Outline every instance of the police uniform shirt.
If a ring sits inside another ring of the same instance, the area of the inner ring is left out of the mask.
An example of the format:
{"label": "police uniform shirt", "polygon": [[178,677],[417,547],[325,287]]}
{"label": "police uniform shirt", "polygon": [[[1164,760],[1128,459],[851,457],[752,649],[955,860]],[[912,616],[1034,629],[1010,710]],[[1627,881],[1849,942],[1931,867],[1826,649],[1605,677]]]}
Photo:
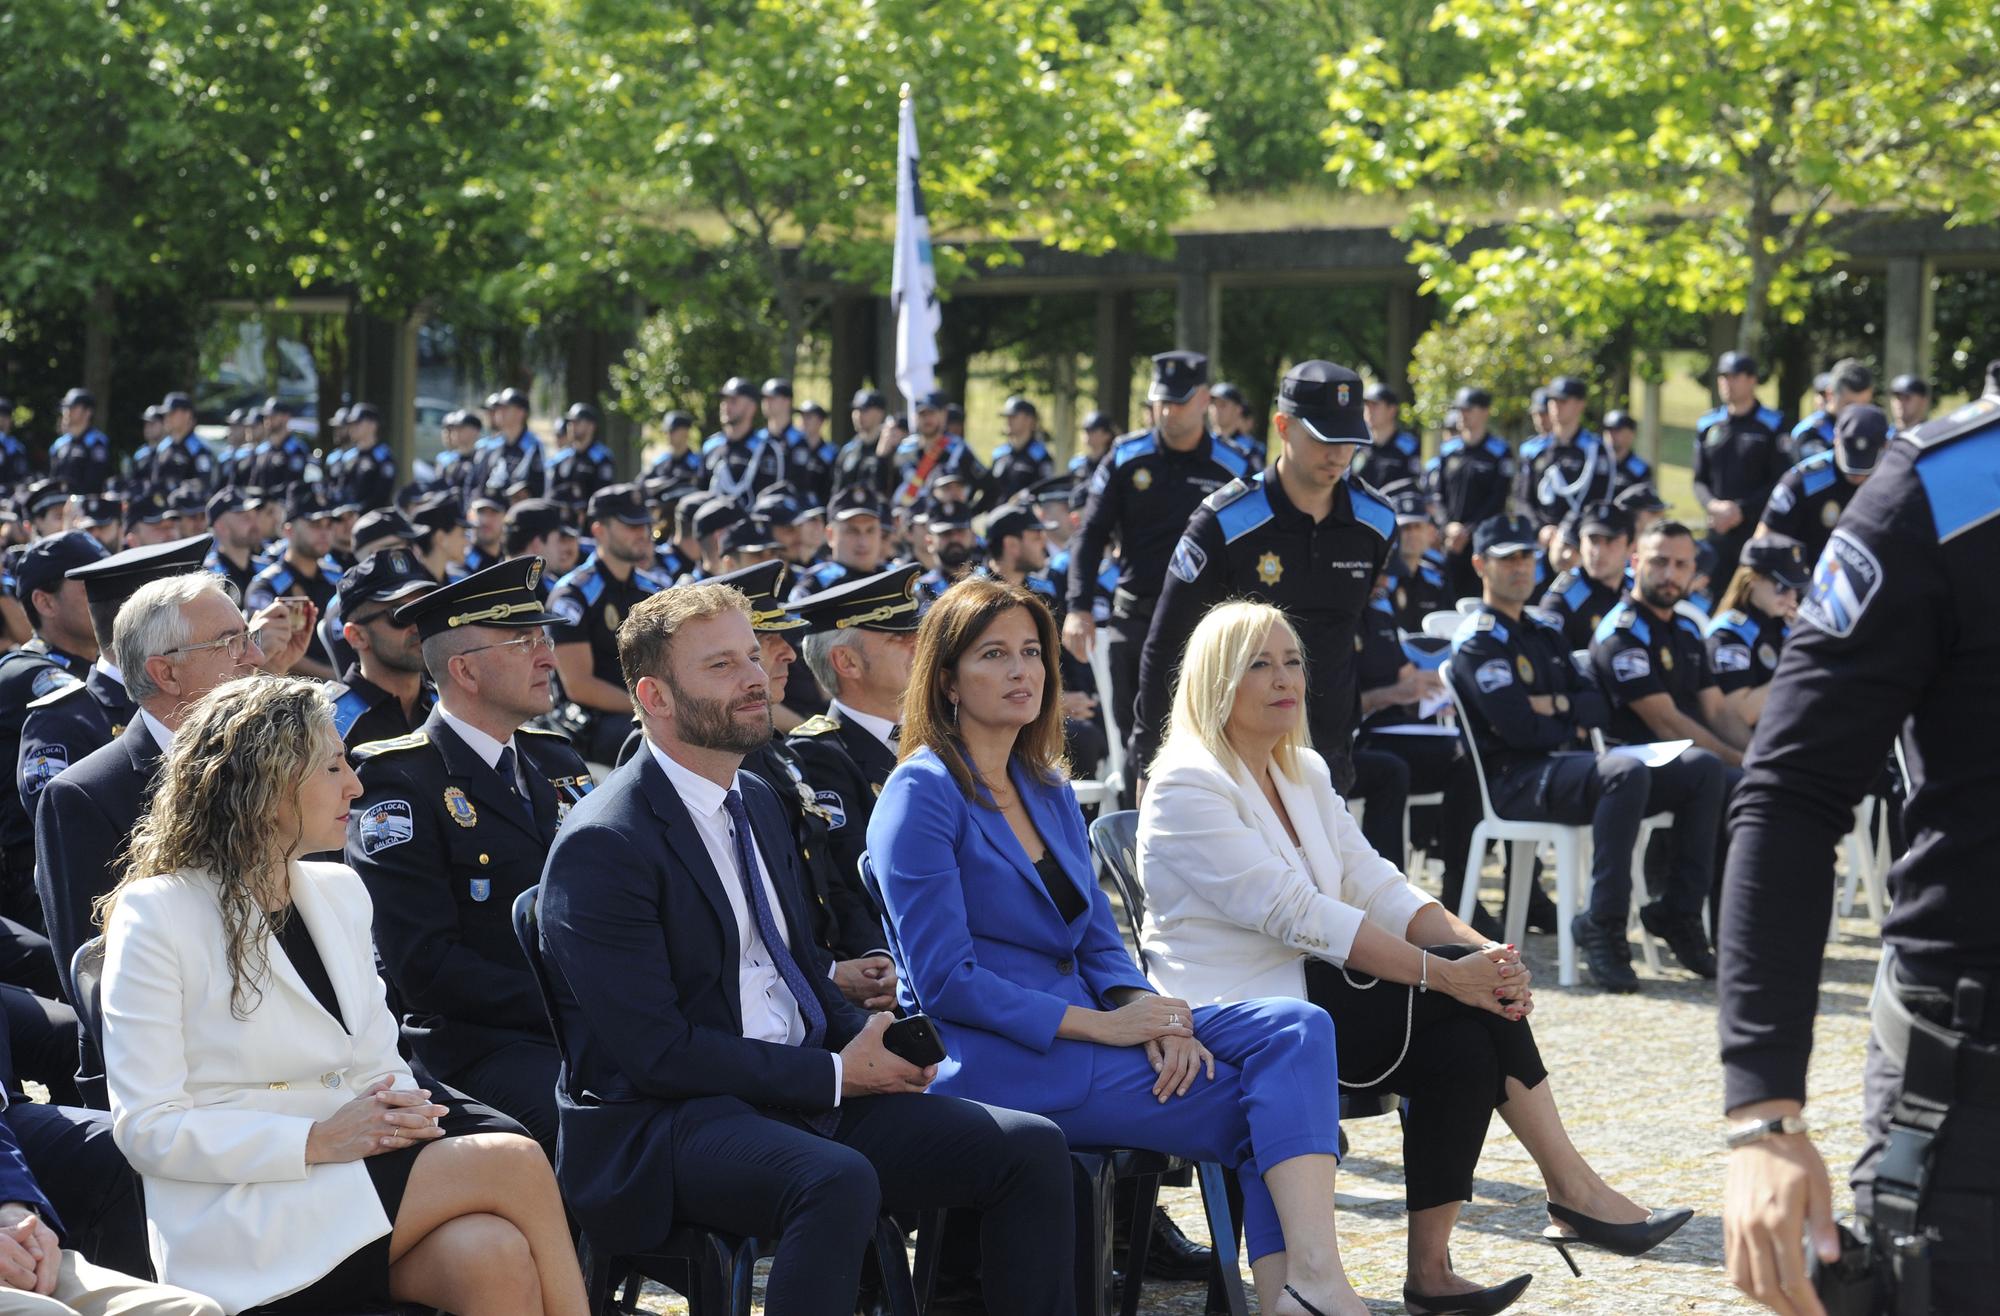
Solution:
{"label": "police uniform shirt", "polygon": [[1443,571],[1442,560],[1428,553],[1412,568],[1398,554],[1389,559],[1389,597],[1396,621],[1404,629],[1420,632],[1424,618],[1433,612],[1448,609],[1454,604]]}
{"label": "police uniform shirt", "polygon": [[72,489],[99,491],[111,474],[113,466],[109,438],[99,429],[91,427],[80,437],[64,433],[57,437],[50,448],[50,475]]}
{"label": "police uniform shirt", "polygon": [[511,442],[501,438],[490,452],[483,485],[484,492],[504,500],[508,490],[517,483],[525,485],[528,498],[543,498],[547,492],[547,474],[542,443],[533,431],[524,429],[520,436]]}
{"label": "police uniform shirt", "polygon": [[339,501],[356,503],[367,511],[393,504],[397,478],[397,467],[393,449],[386,441],[379,441],[366,449],[350,448]]}
{"label": "police uniform shirt", "polygon": [[594,677],[622,687],[624,680],[618,659],[617,628],[637,604],[668,586],[646,571],[634,568],[622,582],[605,570],[595,552],[559,581],[549,600],[549,611],[564,618],[564,622],[550,626],[556,645],[587,643],[590,647]]}
{"label": "police uniform shirt", "polygon": [[[1354,642],[1357,688],[1362,693],[1395,685],[1400,678],[1402,667],[1412,660],[1405,651],[1394,609],[1389,596],[1373,597],[1364,613]],[[1364,720],[1363,728],[1410,723],[1416,720],[1416,705],[1392,705],[1378,709]]]}
{"label": "police uniform shirt", "polygon": [[879,911],[861,888],[858,867],[851,865],[842,870],[829,837],[836,815],[809,780],[797,750],[786,740],[776,737],[745,757],[741,769],[766,781],[781,802],[812,891],[800,893],[808,897],[814,914],[814,940],[836,960],[852,959],[871,954],[886,954]]}
{"label": "police uniform shirt", "polygon": [[[1113,600],[1118,581],[1118,567],[1114,560],[1106,558],[1101,561],[1095,588],[1091,596],[1090,611],[1094,622],[1102,626],[1110,620]],[[1070,551],[1065,548],[1051,554],[1047,571],[1052,587],[1061,595],[1064,609],[1068,608],[1067,588],[1069,577]]]}
{"label": "police uniform shirt", "polygon": [[834,698],[826,712],[805,721],[790,734],[789,743],[816,801],[829,814],[828,844],[836,865],[842,872],[858,871],[857,865],[867,846],[867,828],[874,804],[897,762],[897,753],[889,738],[894,724],[859,713]]}
{"label": "police uniform shirt", "polygon": [[814,501],[822,503],[831,495],[832,467],[839,450],[829,440],[814,444],[795,426],[788,426],[784,433],[788,479],[802,492],[811,496]]}
{"label": "police uniform shirt", "polygon": [[1821,557],[1782,653],[1732,811],[1728,872],[1722,883],[1720,1021],[1728,1107],[1781,1096],[1802,1100],[1838,840],[1853,827],[1853,807],[1876,780],[1899,731],[1911,772],[1905,818],[1912,840],[1887,879],[1894,899],[1881,928],[1905,980],[1951,992],[1960,974],[2000,974],[2000,891],[1992,858],[2000,852],[2000,757],[1994,752],[1993,729],[2000,726],[2000,483],[2000,399],[1987,397],[1889,442],[1870,481],[1859,488]]}
{"label": "police uniform shirt", "polygon": [[730,439],[720,431],[712,435],[702,444],[703,484],[710,494],[727,497],[748,512],[763,490],[786,479],[787,452],[784,444],[773,441],[760,430],[739,440]]}
{"label": "police uniform shirt", "polygon": [[[335,596],[341,571],[337,563],[328,558],[319,559],[316,572],[309,574],[298,569],[286,558],[282,558],[257,572],[244,594],[243,608],[246,615],[253,615],[280,598],[302,596],[311,601],[317,614],[323,616]],[[306,655],[311,659],[328,666],[332,664],[323,641],[316,629]]]}
{"label": "police uniform shirt", "polygon": [[1738,690],[1762,688],[1774,675],[1789,628],[1780,621],[1748,607],[1721,612],[1713,617],[1706,634],[1709,662],[1718,687],[1726,695]]}
{"label": "police uniform shirt", "polygon": [[1538,606],[1558,615],[1563,643],[1571,650],[1588,649],[1599,626],[1624,597],[1630,587],[1622,580],[1616,587],[1603,584],[1587,574],[1580,565],[1567,569],[1556,576],[1540,599]]}
{"label": "police uniform shirt", "polygon": [[1693,478],[1698,496],[1737,502],[1743,510],[1743,524],[1737,533],[1745,536],[1758,521],[1766,500],[1787,464],[1778,444],[1783,418],[1771,408],[1758,405],[1740,416],[1720,407],[1699,418]]}
{"label": "police uniform shirt", "polygon": [[[36,699],[80,683],[80,675],[89,664],[78,656],[52,648],[39,635],[20,648],[0,656],[0,762],[12,758],[18,765],[21,740],[29,705]],[[33,844],[33,818],[23,807],[21,790],[0,792],[0,853],[10,857]],[[36,789],[47,780],[43,776],[35,783]]]}
{"label": "police uniform shirt", "polygon": [[1818,454],[1832,449],[1835,441],[1836,422],[1834,417],[1823,408],[1805,417],[1787,433],[1781,433],[1778,442],[1781,466],[1787,468]]}
{"label": "police uniform shirt", "polygon": [[595,441],[586,449],[567,448],[557,456],[549,475],[550,496],[556,501],[574,506],[583,506],[598,489],[617,482],[615,456],[603,441]]}
{"label": "police uniform shirt", "polygon": [[1780,477],[1761,513],[1761,520],[1768,530],[1797,539],[1803,546],[1805,559],[1816,562],[1859,487],[1851,483],[1837,468],[1833,451],[1829,449],[1798,463]]}
{"label": "police uniform shirt", "polygon": [[991,466],[995,502],[1005,501],[1052,477],[1055,472],[1054,458],[1042,436],[1036,433],[1018,447],[1005,439],[994,448]]}
{"label": "police uniform shirt", "polygon": [[311,450],[297,433],[287,433],[279,444],[259,444],[254,450],[254,456],[245,469],[240,470],[237,477],[240,482],[280,495],[292,485],[304,479]]}
{"label": "police uniform shirt", "polygon": [[1612,487],[1614,493],[1635,485],[1653,482],[1653,465],[1635,452],[1629,452],[1622,458],[1614,459],[1612,467],[1613,480]]}
{"label": "police uniform shirt", "polygon": [[881,458],[876,451],[877,440],[858,436],[849,440],[838,449],[831,472],[829,499],[848,487],[858,485],[874,491],[878,496],[886,498],[893,492],[894,476],[893,461]]}
{"label": "police uniform shirt", "polygon": [[1267,445],[1255,435],[1247,432],[1221,436],[1222,441],[1247,462],[1251,473],[1265,469],[1269,463]]}
{"label": "police uniform shirt", "polygon": [[[1603,693],[1581,677],[1557,628],[1527,612],[1512,620],[1483,603],[1461,622],[1451,641],[1450,674],[1454,690],[1466,706],[1467,719],[1490,782],[1557,751],[1589,748],[1579,732],[1608,722],[1611,708]],[[1548,695],[1555,711],[1540,714],[1529,701],[1536,695]]]}
{"label": "police uniform shirt", "polygon": [[833,559],[829,559],[799,573],[796,583],[789,597],[790,601],[798,601],[835,586],[850,578],[855,574],[853,569]]}
{"label": "police uniform shirt", "polygon": [[229,581],[235,589],[238,597],[247,599],[251,584],[261,568],[254,556],[240,567],[222,553],[219,548],[212,547],[203,560],[203,568]]}
{"label": "police uniform shirt", "polygon": [[22,726],[16,778],[21,802],[32,824],[36,800],[43,785],[70,765],[117,738],[138,714],[138,707],[126,691],[119,671],[102,655],[82,676],[82,681],[53,686],[47,693],[30,700]]}
{"label": "police uniform shirt", "polygon": [[191,431],[177,441],[170,435],[162,437],[152,453],[149,475],[150,488],[163,496],[184,481],[193,480],[205,490],[210,487],[215,462],[206,445]]}
{"label": "police uniform shirt", "polygon": [[1590,649],[1591,664],[1599,685],[1607,694],[1614,710],[1608,734],[1613,740],[1635,744],[1649,743],[1657,738],[1645,721],[1630,708],[1633,701],[1654,694],[1667,693],[1682,714],[1701,721],[1700,691],[1716,684],[1708,665],[1706,642],[1694,620],[1675,613],[1663,619],[1626,598],[1613,608],[1596,631]]}
{"label": "police uniform shirt", "polygon": [[[1320,522],[1290,503],[1274,468],[1234,483],[1201,503],[1176,546],[1142,655],[1136,737],[1140,763],[1149,761],[1158,746],[1170,707],[1171,683],[1188,639],[1201,618],[1219,601],[1246,597],[1271,604],[1287,614],[1308,657],[1307,717],[1313,742],[1332,764],[1344,763],[1359,713],[1359,689],[1353,657],[1355,637],[1396,533],[1394,510],[1367,486],[1348,477],[1335,487],[1330,514]],[[1341,769],[1336,765],[1336,786],[1345,789]]]}
{"label": "police uniform shirt", "polygon": [[562,735],[522,728],[509,742],[516,753],[513,782],[496,770],[502,745],[439,708],[415,734],[352,748],[363,793],[350,807],[345,860],[364,879],[374,903],[375,939],[386,975],[402,997],[405,1036],[418,1058],[440,1075],[451,1073],[512,1042],[550,1038],[539,990],[512,930],[511,905],[520,892],[536,884],[561,819],[591,788],[587,767]]}
{"label": "police uniform shirt", "polygon": [[475,493],[483,492],[494,465],[496,456],[505,445],[506,440],[496,433],[480,435],[475,441],[464,470],[462,502],[468,504]]}
{"label": "police uniform shirt", "polygon": [[895,499],[899,504],[914,505],[931,499],[936,485],[944,475],[954,475],[962,479],[969,492],[966,500],[974,507],[981,506],[990,485],[990,472],[960,435],[948,433],[943,436],[943,444],[926,460],[929,444],[918,435],[912,435],[899,444],[895,454]]}
{"label": "police uniform shirt", "polygon": [[351,752],[356,746],[406,736],[424,723],[436,701],[436,690],[427,674],[422,679],[420,692],[411,716],[405,718],[401,699],[379,687],[362,675],[357,662],[345,668],[339,685],[328,692],[334,701],[334,728]]}
{"label": "police uniform shirt", "polygon": [[1388,440],[1359,447],[1352,463],[1351,474],[1361,478],[1377,490],[1406,479],[1414,483],[1422,478],[1421,442],[1407,431],[1399,431]]}
{"label": "police uniform shirt", "polygon": [[1552,434],[1539,435],[1522,445],[1518,466],[1516,496],[1524,514],[1542,525],[1558,524],[1572,512],[1590,502],[1609,500],[1613,484],[1612,457],[1597,433],[1580,430],[1569,443],[1559,443]]}
{"label": "police uniform shirt", "polygon": [[1422,489],[1437,504],[1445,520],[1470,527],[1492,516],[1504,514],[1516,473],[1515,459],[1505,440],[1491,433],[1477,444],[1468,444],[1463,438],[1453,437],[1443,442],[1438,454],[1425,465]]}
{"label": "police uniform shirt", "polygon": [[18,488],[28,483],[33,476],[33,468],[28,449],[21,439],[10,431],[0,436],[0,482],[9,487]]}
{"label": "police uniform shirt", "polygon": [[1149,430],[1120,439],[1093,474],[1082,524],[1072,542],[1066,593],[1070,609],[1089,609],[1105,550],[1114,536],[1118,539],[1119,592],[1141,616],[1158,597],[1177,544],[1203,502],[1232,482],[1253,474],[1241,455],[1206,434],[1187,452],[1174,451]]}
{"label": "police uniform shirt", "polygon": [[691,448],[678,454],[669,451],[658,458],[645,470],[645,480],[665,479],[673,483],[700,483],[703,473],[702,455]]}

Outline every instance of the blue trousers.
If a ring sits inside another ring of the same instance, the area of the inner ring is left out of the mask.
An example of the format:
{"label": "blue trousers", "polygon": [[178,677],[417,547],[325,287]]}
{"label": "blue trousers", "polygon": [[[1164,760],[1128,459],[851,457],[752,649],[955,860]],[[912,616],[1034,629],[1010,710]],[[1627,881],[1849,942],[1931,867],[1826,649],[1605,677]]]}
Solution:
{"label": "blue trousers", "polygon": [[1067,1110],[1039,1112],[1061,1127],[1072,1147],[1132,1147],[1216,1162],[1240,1170],[1246,1242],[1251,1261],[1286,1247],[1274,1206],[1262,1177],[1263,1170],[1303,1154],[1337,1154],[1339,1105],[1333,1021],[1322,1009],[1305,1001],[1287,998],[1266,998],[1194,1009],[1196,1038],[1216,1057],[1215,1078],[1198,1075],[1186,1095],[1160,1102],[1150,1091],[1157,1078],[1142,1047],[1101,1047],[1096,1058],[1095,1083],[1085,1103]]}

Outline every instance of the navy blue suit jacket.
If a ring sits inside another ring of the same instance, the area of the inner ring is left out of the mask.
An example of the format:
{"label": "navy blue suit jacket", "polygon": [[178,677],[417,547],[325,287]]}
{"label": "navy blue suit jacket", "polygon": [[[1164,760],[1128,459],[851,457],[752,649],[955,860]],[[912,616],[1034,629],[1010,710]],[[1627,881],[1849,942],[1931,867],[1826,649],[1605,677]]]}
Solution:
{"label": "navy blue suit jacket", "polygon": [[11,1057],[11,1040],[4,1022],[0,1020],[0,1203],[18,1202],[30,1207],[60,1236],[63,1232],[63,1227],[34,1176],[19,1145],[6,1112],[9,1102],[8,1091],[18,1089]]}
{"label": "navy blue suit jacket", "polygon": [[1122,941],[1108,900],[1094,880],[1084,820],[1068,782],[1037,782],[1015,761],[1009,775],[1047,849],[1089,902],[1077,919],[1066,923],[1003,814],[967,800],[941,760],[928,747],[903,760],[886,784],[868,825],[869,854],[892,928],[905,1005],[931,1015],[950,1053],[931,1089],[949,1095],[1041,1113],[1071,1110],[1090,1096],[1099,1047],[1056,1035],[1067,1007],[1108,1008],[1107,992],[1126,987],[1152,991]]}
{"label": "navy blue suit jacket", "polygon": [[570,1207],[606,1248],[621,1252],[657,1246],[673,1223],[672,1137],[677,1121],[741,1112],[741,1103],[824,1112],[837,1100],[832,1055],[862,1029],[868,1016],[844,1001],[830,979],[830,960],[815,945],[802,897],[806,881],[779,803],[769,787],[746,772],[737,776],[761,857],[778,892],[792,953],[813,985],[828,1019],[827,1037],[814,1048],[744,1038],[738,980],[740,954],[733,911],[723,884],[739,878],[716,871],[691,817],[651,753],[642,749],[573,809],[557,835],[543,874],[539,913],[542,945],[567,1057],[558,1087],[558,1174]]}

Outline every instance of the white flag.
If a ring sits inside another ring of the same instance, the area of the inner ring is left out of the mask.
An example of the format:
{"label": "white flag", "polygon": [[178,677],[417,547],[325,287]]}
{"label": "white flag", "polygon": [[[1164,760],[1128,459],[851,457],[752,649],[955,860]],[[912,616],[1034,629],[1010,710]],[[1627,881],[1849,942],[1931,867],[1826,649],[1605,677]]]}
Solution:
{"label": "white flag", "polygon": [[938,360],[936,336],[941,322],[928,221],[918,176],[919,156],[912,98],[906,85],[902,93],[898,153],[897,214],[891,293],[897,320],[895,380],[907,401],[911,425],[915,427],[915,399],[935,389],[935,370]]}

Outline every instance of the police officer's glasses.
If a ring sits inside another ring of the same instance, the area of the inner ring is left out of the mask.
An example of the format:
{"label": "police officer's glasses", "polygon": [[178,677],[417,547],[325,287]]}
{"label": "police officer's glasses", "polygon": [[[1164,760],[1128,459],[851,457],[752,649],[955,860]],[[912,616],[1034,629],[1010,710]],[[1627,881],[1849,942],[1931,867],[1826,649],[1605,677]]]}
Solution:
{"label": "police officer's glasses", "polygon": [[552,653],[555,647],[553,639],[545,629],[538,628],[523,637],[508,641],[471,647],[459,652],[467,655],[491,649],[520,648],[531,654],[544,650]]}
{"label": "police officer's glasses", "polygon": [[160,656],[169,657],[218,648],[226,648],[229,657],[233,660],[240,660],[244,655],[251,641],[251,635],[247,629],[233,631],[212,641],[182,646],[164,651]]}

